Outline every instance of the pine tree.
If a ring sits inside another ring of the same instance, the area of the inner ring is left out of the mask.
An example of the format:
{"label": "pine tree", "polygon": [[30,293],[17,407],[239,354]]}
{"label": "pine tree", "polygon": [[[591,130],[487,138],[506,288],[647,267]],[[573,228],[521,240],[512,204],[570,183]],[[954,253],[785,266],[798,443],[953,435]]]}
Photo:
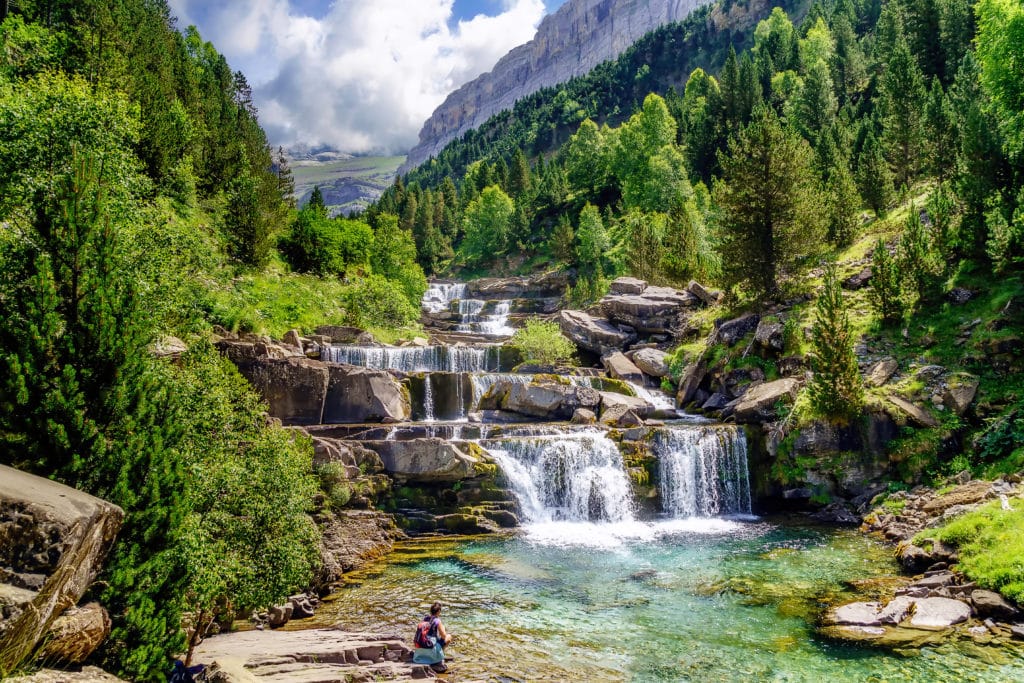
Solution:
{"label": "pine tree", "polygon": [[906,284],[905,291],[918,298],[925,297],[935,283],[935,277],[938,270],[934,251],[930,237],[921,220],[919,210],[911,203],[906,223],[897,247],[897,265]]}
{"label": "pine tree", "polygon": [[599,210],[588,202],[580,213],[579,227],[576,233],[576,258],[582,276],[594,281],[600,280],[604,275],[603,261],[611,245],[609,236],[602,221]]}
{"label": "pine tree", "polygon": [[559,218],[550,240],[550,248],[553,254],[558,261],[570,266],[574,266],[576,262],[576,240],[574,231],[570,222],[567,216],[563,214]]}
{"label": "pine tree", "polygon": [[307,208],[325,213],[326,215],[326,207],[322,193],[320,189],[319,185],[315,185],[307,202]]}
{"label": "pine tree", "polygon": [[824,217],[820,209],[822,203],[810,147],[797,133],[784,127],[772,109],[762,106],[755,114],[754,121],[729,143],[729,154],[719,156],[724,175],[714,188],[719,212],[723,274],[730,284],[742,284],[753,298],[776,298],[784,286],[797,278],[801,264],[821,246],[825,232]]}
{"label": "pine tree", "polygon": [[278,191],[286,203],[288,207],[294,209],[296,205],[296,201],[294,196],[295,190],[295,184],[293,174],[283,147],[279,146],[276,153],[274,169],[277,180],[277,185]]}
{"label": "pine tree", "polygon": [[861,201],[856,185],[845,159],[840,159],[833,168],[825,187],[828,211],[828,240],[835,245],[843,248],[853,242],[859,223],[859,209]]}
{"label": "pine tree", "polygon": [[877,217],[882,218],[886,215],[889,207],[893,203],[895,191],[893,185],[893,178],[883,154],[881,147],[873,133],[868,131],[858,162],[857,171],[857,179],[861,194],[867,204],[875,213]]}
{"label": "pine tree", "polygon": [[142,680],[163,677],[174,654],[181,651],[181,576],[170,549],[182,517],[182,472],[171,452],[178,438],[173,399],[145,349],[152,336],[149,317],[141,306],[119,237],[124,229],[111,223],[106,207],[106,186],[97,179],[103,174],[94,160],[74,157],[72,174],[58,181],[55,195],[37,199],[30,236],[8,251],[0,278],[0,388],[0,461],[48,476],[120,505],[127,515],[99,583],[102,601],[113,617],[113,631],[105,646],[110,668]]}
{"label": "pine tree", "polygon": [[811,403],[818,413],[830,417],[852,417],[863,404],[863,387],[854,350],[854,338],[843,300],[842,290],[834,265],[830,264],[825,268],[823,289],[817,300],[815,320],[812,329],[812,343],[811,364],[813,375],[809,387]]}
{"label": "pine tree", "polygon": [[923,117],[925,94],[924,80],[919,67],[904,38],[900,36],[897,40],[894,51],[881,80],[881,96],[879,107],[882,113],[883,136],[888,158],[893,168],[897,185],[910,187],[921,165],[924,138]]}
{"label": "pine tree", "polygon": [[623,221],[627,236],[626,249],[626,261],[632,275],[644,280],[651,281],[659,281],[661,258],[664,250],[665,214],[659,213],[646,213],[633,208],[624,216]]}
{"label": "pine tree", "polygon": [[892,257],[888,247],[883,240],[879,239],[872,254],[872,276],[868,293],[871,304],[884,323],[893,323],[902,319],[904,312],[902,276],[896,262]]}
{"label": "pine tree", "polygon": [[934,79],[926,101],[924,118],[927,144],[927,167],[941,182],[951,177],[955,169],[956,157],[956,138],[955,115],[938,78]]}
{"label": "pine tree", "polygon": [[531,181],[529,164],[525,154],[521,148],[517,148],[514,155],[509,173],[509,193],[513,198],[517,198],[529,192],[531,185]]}

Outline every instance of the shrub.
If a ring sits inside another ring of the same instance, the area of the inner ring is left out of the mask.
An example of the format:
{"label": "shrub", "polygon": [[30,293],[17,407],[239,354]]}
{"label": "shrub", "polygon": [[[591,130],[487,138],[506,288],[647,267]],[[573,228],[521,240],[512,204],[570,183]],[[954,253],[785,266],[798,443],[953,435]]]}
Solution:
{"label": "shrub", "polygon": [[509,344],[518,350],[526,362],[539,363],[545,365],[564,365],[575,364],[575,345],[562,334],[557,323],[535,319],[527,321],[525,327],[517,331]]}
{"label": "shrub", "polygon": [[349,270],[368,265],[374,236],[371,228],[360,221],[330,218],[323,212],[315,208],[307,208],[299,212],[290,230],[279,242],[279,249],[293,270],[321,275],[345,275]]}
{"label": "shrub", "polygon": [[413,324],[418,320],[419,310],[409,300],[402,289],[389,280],[377,275],[371,275],[353,285],[346,294],[344,300],[346,323],[360,327],[374,326],[391,327],[400,327]]}

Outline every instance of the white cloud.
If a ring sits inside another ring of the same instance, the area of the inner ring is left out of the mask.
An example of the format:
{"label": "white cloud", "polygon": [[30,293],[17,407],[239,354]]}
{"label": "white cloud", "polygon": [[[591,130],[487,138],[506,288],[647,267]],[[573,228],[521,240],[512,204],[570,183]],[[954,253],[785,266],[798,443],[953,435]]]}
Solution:
{"label": "white cloud", "polygon": [[352,153],[373,152],[403,153],[414,144],[422,123],[453,89],[493,67],[494,63],[512,48],[531,39],[545,9],[543,0],[505,0],[498,16],[479,16],[452,24],[453,0],[336,0],[321,19],[301,15],[285,0],[254,0],[250,2],[227,2],[213,9],[202,0],[171,0],[170,4],[184,26],[198,18],[201,33],[227,56],[234,69],[241,68],[254,86],[254,100],[273,144],[325,144]]}

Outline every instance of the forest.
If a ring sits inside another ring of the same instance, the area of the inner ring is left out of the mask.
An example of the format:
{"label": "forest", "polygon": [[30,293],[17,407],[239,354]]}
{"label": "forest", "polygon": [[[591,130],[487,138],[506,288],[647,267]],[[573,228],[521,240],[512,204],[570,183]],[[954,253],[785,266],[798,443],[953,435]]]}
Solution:
{"label": "forest", "polygon": [[[793,302],[814,334],[793,344],[814,357],[807,412],[850,420],[872,399],[856,377],[855,336],[870,334],[951,365],[962,361],[993,381],[983,420],[897,440],[907,482],[963,465],[985,473],[1018,471],[1024,463],[1024,403],[1016,377],[953,345],[959,318],[948,302],[954,288],[987,289],[973,305],[985,331],[977,346],[1019,343],[1024,249],[1024,7],[1015,0],[836,0],[780,3],[749,32],[717,31],[708,9],[655,33],[590,75],[530,96],[400,179],[363,213],[333,218],[318,191],[299,209],[285,153],[268,145],[247,81],[194,27],[179,28],[164,0],[21,0],[0,5],[0,353],[0,463],[52,478],[118,504],[127,518],[101,579],[92,590],[112,614],[113,632],[97,658],[106,669],[136,680],[163,679],[170,659],[220,623],[280,600],[308,584],[317,569],[317,530],[307,513],[325,504],[309,438],[267,419],[261,398],[208,340],[211,328],[273,336],[326,323],[369,328],[381,342],[415,335],[428,275],[462,277],[562,269],[571,274],[570,300],[581,308],[601,298],[613,278],[627,273],[654,283],[685,286],[692,279],[725,289],[730,312]],[[871,264],[873,284],[855,306],[841,289],[835,263],[859,259]],[[158,358],[162,339],[187,339],[189,350],[173,364]],[[696,340],[676,350],[674,370],[709,350]],[[972,449],[942,450],[948,436],[970,431]]]}

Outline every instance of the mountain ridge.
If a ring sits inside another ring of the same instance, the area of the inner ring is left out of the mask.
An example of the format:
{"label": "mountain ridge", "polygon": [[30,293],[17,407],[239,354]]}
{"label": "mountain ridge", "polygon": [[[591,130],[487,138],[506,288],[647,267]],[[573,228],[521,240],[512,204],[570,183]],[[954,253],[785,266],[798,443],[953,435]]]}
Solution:
{"label": "mountain ridge", "polygon": [[418,143],[411,151],[398,174],[404,174],[440,152],[448,142],[483,123],[494,114],[511,108],[517,100],[547,86],[552,86],[588,72],[602,62],[615,58],[647,33],[665,24],[681,20],[703,5],[711,4],[714,0],[570,0],[554,13],[544,18],[532,40],[515,48],[499,60],[493,69],[458,88],[434,111],[421,130]]}

